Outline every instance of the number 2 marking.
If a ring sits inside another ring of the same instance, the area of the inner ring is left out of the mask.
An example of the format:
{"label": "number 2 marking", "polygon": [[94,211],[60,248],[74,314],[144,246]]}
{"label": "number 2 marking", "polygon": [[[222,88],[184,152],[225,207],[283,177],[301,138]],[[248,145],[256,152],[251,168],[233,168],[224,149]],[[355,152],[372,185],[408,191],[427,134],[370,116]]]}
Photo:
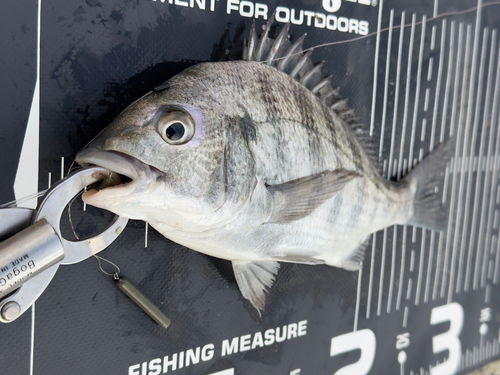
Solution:
{"label": "number 2 marking", "polygon": [[437,354],[448,349],[449,352],[448,359],[444,362],[431,369],[430,374],[433,375],[445,375],[455,373],[457,370],[460,362],[461,350],[461,343],[459,336],[463,328],[464,316],[464,312],[462,306],[457,303],[446,304],[432,309],[430,323],[434,325],[449,321],[451,326],[447,332],[434,336],[432,340],[433,353]]}
{"label": "number 2 marking", "polygon": [[369,372],[373,364],[375,358],[376,344],[376,337],[372,330],[368,329],[365,329],[349,333],[332,338],[331,345],[330,356],[333,356],[355,350],[361,350],[361,355],[359,361],[344,367],[338,370],[334,375],[364,375]]}

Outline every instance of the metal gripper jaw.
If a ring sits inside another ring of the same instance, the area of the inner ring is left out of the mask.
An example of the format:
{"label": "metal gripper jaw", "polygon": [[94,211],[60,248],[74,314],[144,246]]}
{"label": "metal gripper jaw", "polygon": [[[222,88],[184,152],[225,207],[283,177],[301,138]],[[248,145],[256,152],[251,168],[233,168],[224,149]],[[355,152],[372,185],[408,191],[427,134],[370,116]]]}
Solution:
{"label": "metal gripper jaw", "polygon": [[128,220],[117,215],[104,231],[91,237],[76,241],[69,241],[61,236],[60,219],[67,204],[84,188],[105,178],[109,173],[106,169],[98,167],[91,167],[74,172],[54,185],[44,196],[37,210],[21,208],[10,208],[0,209],[0,248],[0,322],[6,323],[13,321],[23,314],[41,295],[52,279],[60,264],[73,264],[84,260],[108,247],[120,234]]}

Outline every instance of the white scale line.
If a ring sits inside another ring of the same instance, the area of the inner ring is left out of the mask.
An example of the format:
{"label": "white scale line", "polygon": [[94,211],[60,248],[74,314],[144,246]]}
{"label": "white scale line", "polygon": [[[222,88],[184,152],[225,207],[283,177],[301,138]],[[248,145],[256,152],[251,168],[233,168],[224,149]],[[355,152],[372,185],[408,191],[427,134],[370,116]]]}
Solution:
{"label": "white scale line", "polygon": [[374,66],[374,76],[372,98],[371,116],[370,131],[370,136],[373,136],[374,125],[375,121],[376,98],[377,86],[378,67],[379,55],[380,40],[381,30],[382,14],[383,6],[383,0],[380,0],[379,8],[378,21],[377,32],[375,53]]}
{"label": "white scale line", "polygon": [[358,274],[357,294],[356,301],[355,314],[354,325],[353,332],[357,331],[359,315],[360,300],[361,288],[362,277],[363,263],[362,264],[361,262],[360,267]]}
{"label": "white scale line", "polygon": [[421,243],[421,247],[419,259],[419,268],[417,280],[417,284],[415,301],[415,305],[418,306],[420,302],[421,286],[423,274],[423,270],[425,254],[426,234],[426,229],[422,229]]}
{"label": "white scale line", "polygon": [[437,296],[440,272],[439,272],[441,269],[442,249],[443,237],[444,239],[442,232],[439,233],[438,248],[438,253],[436,263],[436,270],[434,282],[432,300],[436,300]]}
{"label": "white scale line", "polygon": [[403,160],[404,145],[406,136],[406,129],[408,118],[408,109],[410,97],[411,72],[413,51],[414,45],[414,39],[416,19],[416,15],[415,12],[412,16],[412,24],[411,28],[409,50],[407,68],[407,78],[405,92],[405,100],[404,109],[402,130],[401,139],[401,143],[399,157],[399,167],[397,174],[397,179],[400,179],[403,171],[401,167]]}
{"label": "white scale line", "polygon": [[[421,142],[424,142],[425,140],[426,128],[427,124],[427,120],[425,117],[422,121],[421,139]],[[419,158],[420,160],[420,155]]]}
{"label": "white scale line", "polygon": [[[462,155],[460,167],[460,179],[459,183],[457,204],[456,221],[454,230],[453,247],[453,253],[451,267],[450,280],[448,294],[448,303],[452,302],[453,286],[455,282],[455,275],[456,271],[455,266],[456,257],[458,256],[459,260],[458,268],[460,273],[463,261],[464,249],[461,245],[462,236],[466,237],[466,233],[461,233],[459,228],[462,220],[466,220],[464,212],[464,207],[465,179],[467,172],[466,166],[468,158],[466,153],[469,148],[471,123],[469,120],[469,108],[468,103],[472,103],[472,93],[474,89],[473,84],[473,77],[475,77],[475,67],[476,57],[472,55],[472,64],[469,63],[470,59],[470,49],[472,29],[470,23],[467,27],[466,48],[463,80],[462,85],[461,106],[459,118],[459,126],[464,127],[465,122],[465,127],[463,140]],[[473,50],[476,51],[475,45]]]}
{"label": "white scale line", "polygon": [[149,226],[147,222],[145,222],[145,248],[149,247],[148,246],[148,230]]}
{"label": "white scale line", "polygon": [[[406,242],[407,241],[403,240],[402,245],[402,253],[400,269],[400,273],[398,291],[396,307],[396,310],[399,311],[401,303],[402,294],[404,282],[404,275],[406,256]],[[403,239],[405,239],[407,235],[407,227],[405,224],[403,227]]]}
{"label": "white scale line", "polygon": [[425,286],[424,297],[424,303],[427,303],[429,298],[430,286],[430,282],[431,278],[434,252],[435,235],[435,231],[431,231],[429,250],[429,256],[427,269],[427,273]]}
{"label": "white scale line", "polygon": [[490,304],[491,296],[491,285],[489,284],[488,283],[485,289],[485,304]]}
{"label": "white scale line", "polygon": [[64,173],[64,163],[65,165],[64,161],[65,163],[64,157],[61,157],[61,167],[60,171],[61,179],[63,179],[65,174]]}
{"label": "white scale line", "polygon": [[441,35],[440,50],[438,70],[436,89],[433,112],[430,141],[430,152],[432,152],[434,147],[436,126],[437,114],[438,113],[440,89],[442,78],[443,63],[444,57],[444,53],[446,45],[445,43],[446,29],[446,19],[444,19],[442,23]]}
{"label": "white scale line", "polygon": [[384,228],[383,237],[382,253],[381,266],[380,274],[379,291],[378,297],[377,312],[377,316],[380,316],[381,312],[382,299],[383,291],[383,283],[385,267],[386,252],[387,232],[387,228]]}
{"label": "white scale line", "polygon": [[403,328],[406,328],[408,319],[409,310],[408,306],[405,306],[404,312],[403,323]]}
{"label": "white scale line", "polygon": [[[455,59],[456,63],[455,71],[454,88],[451,117],[450,126],[450,137],[453,136],[453,132],[456,116],[457,101],[459,93],[458,92],[459,79],[461,67],[463,48],[463,23],[459,23],[458,47],[457,54]],[[440,297],[444,298],[447,281],[447,274],[449,266],[448,266],[452,228],[452,220],[449,220],[446,233],[445,252],[445,256],[443,266],[443,275],[441,287]],[[450,218],[454,217],[455,193],[455,189],[456,179],[458,174],[456,172],[455,174],[459,151],[458,146],[461,139],[461,131],[456,140],[456,149],[452,166],[453,171],[451,187],[451,192],[449,213],[448,217]]]}
{"label": "white scale line", "polygon": [[417,125],[418,110],[420,97],[422,67],[424,47],[425,45],[426,17],[425,14],[422,18],[421,35],[419,53],[417,69],[417,81],[415,95],[415,99],[413,115],[412,127],[411,132],[409,154],[409,170],[411,170],[413,166],[412,162],[413,158],[414,147],[415,139],[415,133]]}
{"label": "white scale line", "polygon": [[[493,202],[495,198],[495,187],[497,186],[498,170],[496,167],[500,152],[500,117],[498,109],[498,103],[500,100],[500,47],[499,49],[497,59],[497,66],[495,88],[495,93],[493,103],[492,117],[490,125],[491,128],[496,128],[497,133],[495,151],[493,155],[493,173],[489,200],[488,213],[488,218],[486,226],[486,237],[485,235],[486,242],[484,248],[485,250],[484,255],[483,266],[488,256],[487,248],[488,250],[490,247],[490,242],[492,227],[493,214],[495,210]],[[476,274],[478,279],[481,277],[481,287],[484,287],[486,280],[484,276],[480,276],[479,269]],[[474,287],[475,291],[478,287],[475,279]],[[497,119],[498,114],[499,118]],[[483,270],[484,272],[484,265]]]}
{"label": "white scale line", "polygon": [[500,240],[497,240],[496,256],[495,263],[495,267],[494,276],[493,280],[494,284],[498,284],[499,280],[499,275],[500,269],[499,271],[500,265]]}
{"label": "white scale line", "polygon": [[490,281],[493,277],[493,272],[494,264],[492,259],[491,258],[489,262],[488,273],[488,279],[490,279]]}
{"label": "white scale line", "polygon": [[401,68],[402,56],[404,34],[405,24],[405,13],[404,10],[401,14],[401,23],[399,43],[398,50],[398,54],[396,76],[396,83],[394,99],[394,105],[393,120],[391,132],[391,146],[388,165],[389,171],[388,169],[387,178],[390,179],[393,173],[396,169],[391,170],[392,160],[394,160],[394,145],[395,141],[397,124],[398,114],[399,95],[400,87]]}
{"label": "white scale line", "polygon": [[428,110],[429,104],[430,88],[426,88],[424,102],[424,111],[427,112]]}
{"label": "white scale line", "polygon": [[[443,105],[443,111],[441,123],[440,143],[444,142],[445,135],[448,106],[449,97],[452,83],[453,69],[454,64],[455,38],[455,21],[452,21],[450,28],[450,47],[449,51],[447,71],[446,86]],[[445,33],[446,18],[443,23],[442,41]],[[436,107],[439,99],[439,95],[436,91],[435,106]],[[433,118],[433,128],[437,119],[437,112]]]}
{"label": "white scale line", "polygon": [[412,278],[409,278],[408,283],[407,291],[406,300],[410,300],[412,288],[412,282],[413,282]]}
{"label": "white scale line", "polygon": [[388,36],[387,49],[386,64],[385,75],[383,108],[382,117],[381,130],[379,150],[379,157],[382,157],[384,137],[385,131],[386,120],[388,99],[389,83],[390,65],[390,61],[392,41],[393,23],[394,13],[394,9],[391,9],[390,14],[389,32]]}
{"label": "white scale line", "polygon": [[[464,146],[462,150],[466,149],[468,129],[463,130],[464,128],[464,110],[466,107],[466,97],[465,93],[467,89],[467,79],[470,75],[469,71],[471,28],[469,24],[467,30],[467,34],[465,46],[465,60],[462,78],[461,93],[461,101],[458,124],[459,129],[458,130],[457,142],[455,166],[453,178],[453,182],[456,182],[456,178],[458,175],[458,155],[460,148],[462,138],[464,138]],[[457,203],[457,213],[450,217],[456,218],[456,223],[454,231],[454,235],[452,249],[452,259],[451,259],[448,296],[448,303],[451,302],[453,287],[455,276],[455,271],[458,243],[458,227],[460,223],[461,213],[461,205],[463,193],[463,178],[464,172],[460,173],[460,179],[458,191],[459,198],[455,201],[453,194],[451,203]],[[448,248],[450,243],[447,240],[447,246]],[[464,157],[460,160],[464,163]],[[464,171],[463,165],[460,170]],[[455,192],[452,188],[452,194]],[[460,72],[459,68],[456,72]]]}
{"label": "white scale line", "polygon": [[[427,77],[427,81],[431,81],[432,80],[433,66],[434,61],[434,57],[430,57],[429,59],[428,72]],[[433,26],[432,31],[433,29],[433,34],[435,34],[435,26]],[[431,45],[431,50],[435,49],[432,46]]]}
{"label": "white scale line", "polygon": [[[477,193],[481,190],[482,174],[479,170],[477,174],[475,187],[476,191],[473,207],[477,208],[473,211],[473,217],[471,226],[472,230],[469,243],[469,256],[464,288],[465,292],[469,290],[471,271],[469,265],[471,261],[471,249],[474,248],[474,244],[476,237],[476,224],[478,212],[482,213],[479,226],[479,236],[481,236],[483,228],[486,209],[485,205],[487,201],[489,182],[488,178],[490,174],[489,168],[490,162],[490,154],[492,147],[492,142],[494,137],[493,133],[494,127],[490,127],[489,140],[487,150],[486,163],[482,163],[485,167],[485,183],[482,194]],[[487,79],[487,86],[486,90],[484,114],[483,120],[479,154],[482,157],[484,153],[484,146],[487,132],[486,131],[490,115],[490,103],[494,69],[494,63],[496,39],[496,32],[494,31],[492,35],[489,64]],[[476,252],[475,275],[478,269],[481,253],[483,249],[478,244]],[[477,209],[480,206],[479,199],[482,199],[481,212]],[[478,242],[481,243],[483,239],[479,238]],[[475,110],[479,113],[479,107]]]}
{"label": "white scale line", "polygon": [[370,267],[369,285],[367,303],[366,319],[369,319],[370,317],[371,304],[372,298],[373,283],[374,265],[375,261],[376,239],[376,233],[373,234],[372,243],[372,249]]}
{"label": "white scale line", "polygon": [[387,306],[387,313],[389,314],[391,310],[394,283],[395,273],[396,264],[397,242],[397,226],[393,226],[393,243],[392,250],[391,267],[391,271],[389,289],[388,299]]}
{"label": "white scale line", "polygon": [[[465,202],[464,219],[462,230],[462,236],[460,252],[461,256],[456,288],[456,292],[460,293],[462,281],[462,275],[463,259],[466,248],[466,234],[469,230],[470,204],[473,199],[472,194],[472,189],[473,171],[474,167],[476,142],[478,136],[480,108],[482,100],[482,96],[486,56],[488,35],[489,30],[485,27],[483,38],[476,97],[475,115],[473,125],[473,134],[470,146],[468,174],[467,186]],[[470,274],[471,259],[473,247],[469,246],[468,250],[466,274]],[[473,101],[469,101],[470,105],[468,109],[468,116],[467,121],[471,123],[472,117],[472,113]],[[475,68],[473,63],[472,79],[470,100],[474,86]],[[484,140],[481,136],[480,154],[481,156],[484,148]],[[477,215],[477,208],[473,213],[474,219]],[[477,30],[478,34],[475,38],[479,39],[479,30]],[[472,221],[472,229],[475,224],[475,220]],[[476,176],[482,176],[479,171]],[[479,190],[481,185],[476,185]],[[466,277],[468,283],[470,277]],[[474,195],[479,197],[479,194]],[[470,236],[472,239],[472,232]]]}

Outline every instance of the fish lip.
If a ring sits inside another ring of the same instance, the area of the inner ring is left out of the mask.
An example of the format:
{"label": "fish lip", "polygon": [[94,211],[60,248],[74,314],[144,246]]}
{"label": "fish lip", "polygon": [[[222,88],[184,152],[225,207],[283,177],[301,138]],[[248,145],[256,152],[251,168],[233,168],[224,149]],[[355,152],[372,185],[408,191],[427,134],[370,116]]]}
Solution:
{"label": "fish lip", "polygon": [[143,163],[130,156],[120,152],[103,150],[95,148],[87,148],[78,153],[75,159],[77,163],[84,167],[91,165],[96,165],[125,176],[129,178],[133,181],[137,181],[140,177],[144,175],[145,169],[142,167]]}

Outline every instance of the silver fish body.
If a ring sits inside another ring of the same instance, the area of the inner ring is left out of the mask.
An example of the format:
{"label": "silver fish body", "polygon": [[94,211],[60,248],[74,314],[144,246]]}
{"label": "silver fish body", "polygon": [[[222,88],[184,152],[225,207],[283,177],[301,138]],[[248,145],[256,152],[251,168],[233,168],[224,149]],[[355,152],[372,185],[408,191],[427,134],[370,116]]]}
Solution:
{"label": "silver fish body", "polygon": [[[89,204],[107,209],[128,218],[145,220],[167,238],[202,253],[232,261],[237,281],[242,293],[258,309],[263,309],[266,289],[272,284],[279,262],[329,265],[354,270],[358,268],[363,257],[364,243],[369,234],[391,225],[411,223],[436,227],[442,219],[427,182],[422,184],[422,176],[435,175],[443,163],[425,162],[397,184],[381,177],[352,128],[311,90],[294,77],[266,64],[250,61],[196,64],[168,81],[168,88],[150,93],[132,104],[85,149],[76,157],[79,164],[95,164],[129,177],[132,182],[85,193],[84,200]],[[181,125],[183,137],[190,130],[187,141],[174,144],[166,137]]]}

